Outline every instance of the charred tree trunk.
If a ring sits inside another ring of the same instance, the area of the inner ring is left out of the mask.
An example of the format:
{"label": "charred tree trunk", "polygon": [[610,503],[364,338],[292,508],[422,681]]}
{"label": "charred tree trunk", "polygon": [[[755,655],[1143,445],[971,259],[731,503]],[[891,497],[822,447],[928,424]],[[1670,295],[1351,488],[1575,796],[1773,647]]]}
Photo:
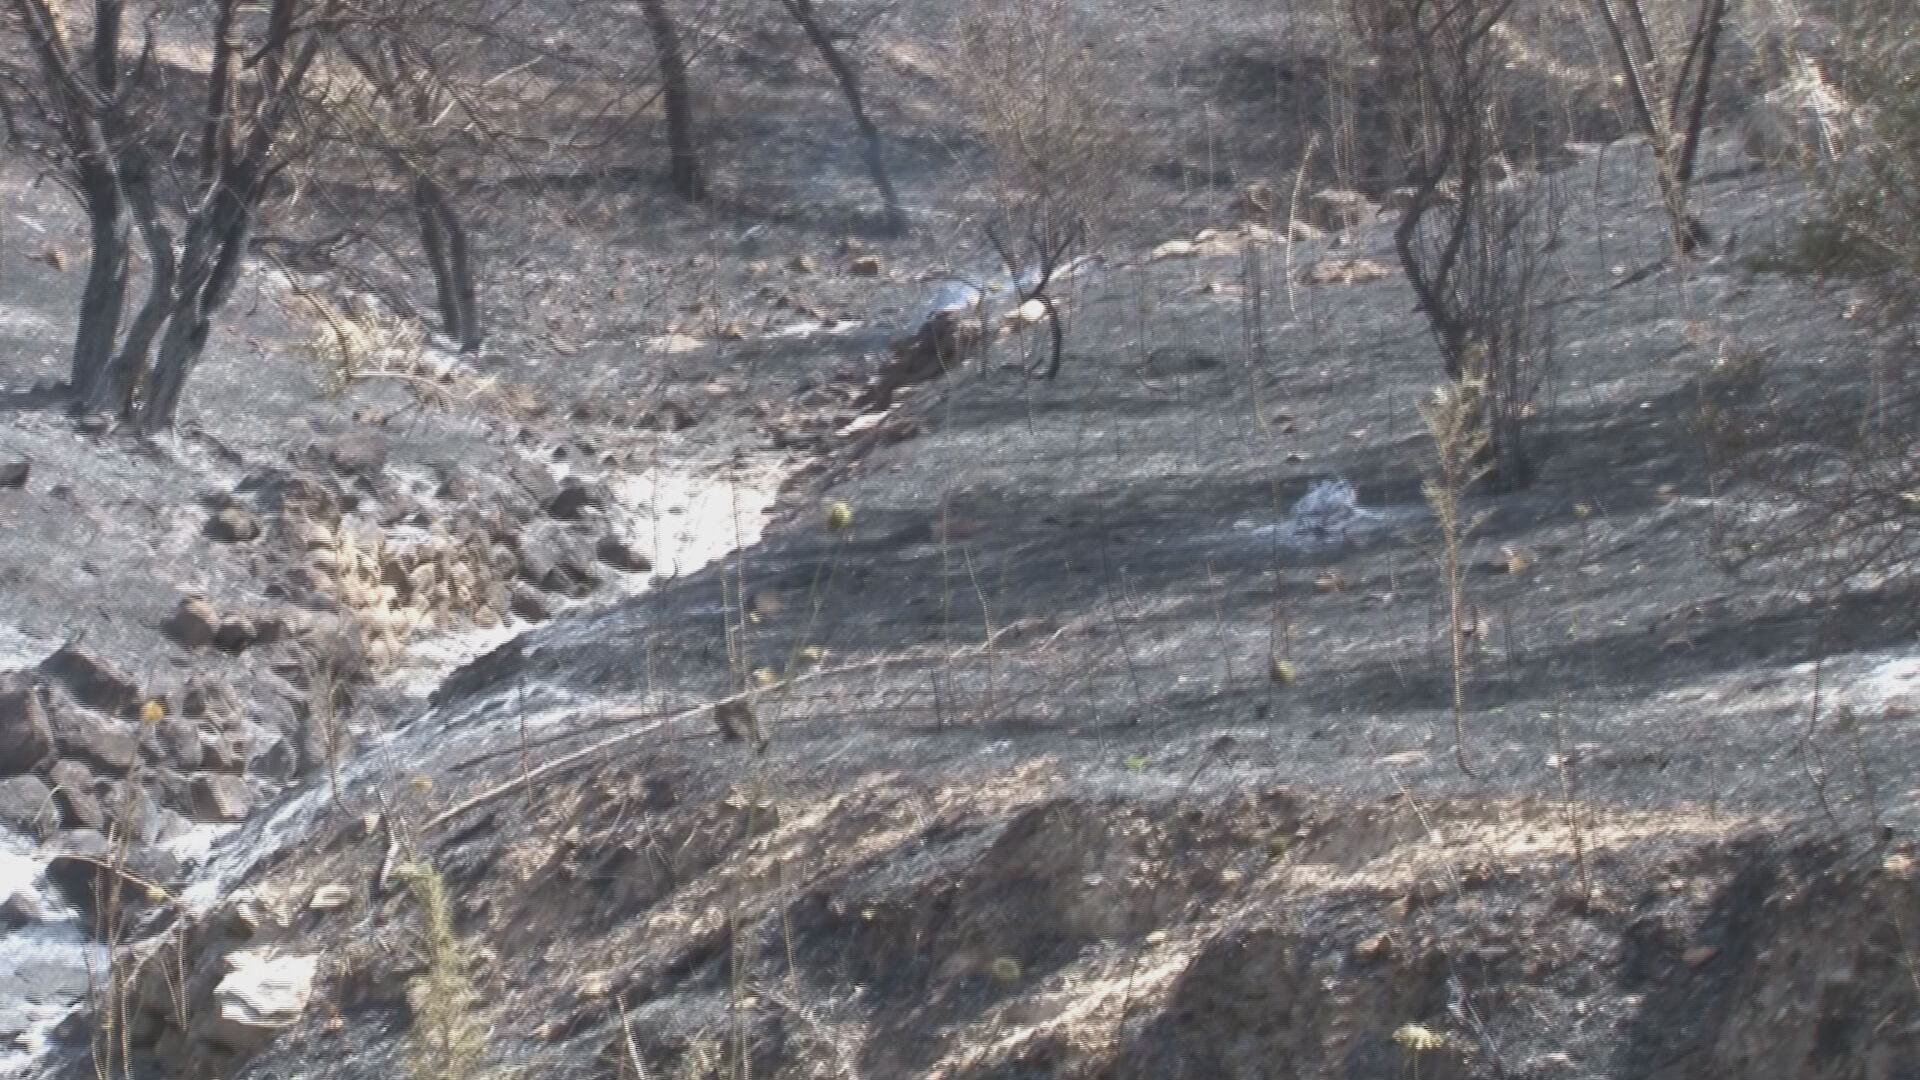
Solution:
{"label": "charred tree trunk", "polygon": [[460,304],[447,254],[448,241],[434,202],[431,182],[423,177],[415,180],[414,191],[415,212],[421,237],[422,248],[435,282],[437,306],[440,312],[444,332],[453,340],[462,340],[462,324]]}
{"label": "charred tree trunk", "polygon": [[[480,316],[469,236],[445,184],[425,165],[414,165],[402,159],[401,164],[416,172],[415,199],[424,250],[435,277],[437,295],[445,331],[465,353],[477,352],[484,341],[484,328]],[[425,131],[433,125],[436,95],[430,86],[416,79],[411,95],[414,119]],[[404,66],[404,59],[397,48],[389,52],[396,77]]]}
{"label": "charred tree trunk", "polygon": [[94,402],[109,374],[123,316],[128,282],[129,231],[121,190],[111,165],[104,161],[83,163],[81,182],[90,228],[90,263],[80,302],[69,383],[76,406]]}
{"label": "charred tree trunk", "polygon": [[177,261],[172,234],[163,222],[152,185],[150,160],[144,150],[131,146],[126,153],[127,166],[123,171],[123,188],[146,246],[149,267],[147,296],[105,375],[87,398],[88,406],[129,419],[135,412],[140,388],[139,382],[157,335],[165,325],[176,299]]}
{"label": "charred tree trunk", "polygon": [[[123,0],[101,0],[96,4],[89,62],[86,67],[91,85],[83,85],[70,67],[62,95],[66,106],[67,138],[76,151],[76,170],[90,225],[90,262],[79,311],[70,381],[76,404],[83,404],[96,394],[110,367],[123,314],[128,283],[129,227],[113,147],[117,133],[111,114],[101,117],[94,103],[114,96],[119,90],[119,53],[124,15]],[[57,35],[47,14],[22,11],[42,60],[62,67]]]}
{"label": "charred tree trunk", "polygon": [[468,234],[443,186],[431,177],[422,175],[415,182],[414,200],[424,252],[435,279],[436,293],[444,331],[465,352],[477,352],[484,340],[484,329],[479,312]]}
{"label": "charred tree trunk", "polygon": [[169,309],[136,417],[142,431],[152,433],[169,429],[175,421],[185,385],[202,356],[210,337],[212,317],[230,296],[246,248],[257,198],[249,176],[235,177],[237,184],[214,195],[212,211],[194,222],[188,234],[181,281]]}
{"label": "charred tree trunk", "polygon": [[[199,167],[181,201],[179,241],[168,226],[155,192],[156,159],[162,153],[141,125],[134,100],[145,87],[122,85],[121,31],[124,0],[95,0],[92,41],[85,55],[71,50],[60,28],[61,16],[50,0],[11,0],[57,112],[64,152],[91,222],[92,260],[81,304],[70,388],[77,407],[111,409],[149,434],[172,426],[186,383],[209,341],[213,317],[233,293],[256,214],[269,181],[286,162],[276,159],[276,140],[319,50],[319,37],[295,24],[302,0],[270,0],[258,49],[244,49],[233,39],[240,0],[218,0],[208,84],[194,155]],[[131,231],[136,227],[145,245],[150,266],[146,298],[122,340],[118,340],[125,310]],[[149,69],[150,49],[127,74],[135,82]],[[247,114],[232,107],[245,71]]]}
{"label": "charred tree trunk", "polygon": [[1689,192],[1727,8],[1726,0],[1700,0],[1696,20],[1677,74],[1668,79],[1640,0],[1595,0],[1607,33],[1634,118],[1647,139],[1654,157],[1657,185],[1679,253],[1688,255],[1711,240],[1710,233],[1689,206]]}
{"label": "charred tree trunk", "polygon": [[835,78],[861,136],[866,167],[883,203],[885,229],[891,235],[902,235],[908,230],[908,221],[890,177],[885,161],[883,137],[865,107],[857,75],[820,23],[811,0],[781,0],[784,7],[800,26]]}
{"label": "charred tree trunk", "polygon": [[384,148],[385,155],[396,171],[412,178],[411,197],[423,253],[433,277],[443,332],[464,352],[476,352],[484,342],[485,332],[479,309],[471,241],[447,185],[433,169],[430,150],[420,151],[426,135],[434,128],[444,97],[424,71],[429,65],[409,56],[402,43],[392,42],[373,54],[343,45],[340,53],[359,70],[380,100],[396,113],[407,116],[416,127],[417,142],[399,138]]}
{"label": "charred tree trunk", "polygon": [[706,199],[705,177],[695,133],[688,68],[675,24],[663,0],[639,0],[660,68],[670,156],[670,184],[680,198],[697,203]]}

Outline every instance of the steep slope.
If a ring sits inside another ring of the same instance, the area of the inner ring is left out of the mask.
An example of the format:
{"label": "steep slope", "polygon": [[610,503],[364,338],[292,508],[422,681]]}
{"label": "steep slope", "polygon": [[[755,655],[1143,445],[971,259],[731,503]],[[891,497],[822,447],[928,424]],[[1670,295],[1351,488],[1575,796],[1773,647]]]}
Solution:
{"label": "steep slope", "polygon": [[[249,945],[319,960],[314,1007],[237,1075],[363,1076],[398,1069],[420,1015],[414,905],[390,868],[420,859],[443,875],[495,1062],[547,1076],[1346,1076],[1893,1077],[1914,1061],[1912,792],[1916,668],[1901,611],[1863,595],[1834,620],[1792,588],[1722,577],[1705,548],[1715,505],[1688,415],[1728,350],[1755,349],[1772,391],[1815,394],[1819,367],[1870,339],[1845,320],[1850,298],[1725,258],[1664,270],[1639,154],[1610,146],[1551,181],[1575,190],[1558,259],[1563,384],[1540,479],[1522,493],[1481,499],[1470,589],[1479,619],[1464,724],[1476,777],[1456,769],[1417,407],[1436,376],[1425,334],[1397,277],[1311,286],[1286,274],[1332,257],[1389,263],[1383,226],[1339,250],[1241,232],[1194,257],[1118,261],[1075,279],[1068,361],[1057,383],[1024,378],[1017,360],[1045,334],[1005,337],[987,359],[918,391],[869,434],[825,439],[819,465],[790,486],[763,543],[616,607],[526,634],[460,671],[334,794],[315,790],[234,843],[262,861],[209,927],[245,926]],[[1788,228],[1802,194],[1725,156],[1702,196],[1715,224],[1752,244]],[[191,1071],[225,1052],[159,993],[141,1002],[165,1063]],[[209,988],[234,932],[189,937],[188,985]],[[1250,330],[1244,289],[1259,281],[1269,321]],[[766,744],[723,740],[748,715]],[[1816,679],[1830,712],[1807,716]]]}

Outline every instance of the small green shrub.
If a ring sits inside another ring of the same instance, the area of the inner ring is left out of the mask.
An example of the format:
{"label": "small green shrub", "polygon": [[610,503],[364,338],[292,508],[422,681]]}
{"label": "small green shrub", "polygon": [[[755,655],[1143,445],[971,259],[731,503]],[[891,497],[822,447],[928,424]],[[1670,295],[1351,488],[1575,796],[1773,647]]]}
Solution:
{"label": "small green shrub", "polygon": [[451,912],[442,877],[428,864],[419,861],[398,867],[395,875],[406,884],[418,908],[422,957],[426,969],[409,982],[408,999],[413,1017],[410,1067],[415,1080],[473,1080],[493,1074],[480,1067],[489,1050],[489,1029],[477,1014],[479,999],[468,970],[469,955],[452,928]]}

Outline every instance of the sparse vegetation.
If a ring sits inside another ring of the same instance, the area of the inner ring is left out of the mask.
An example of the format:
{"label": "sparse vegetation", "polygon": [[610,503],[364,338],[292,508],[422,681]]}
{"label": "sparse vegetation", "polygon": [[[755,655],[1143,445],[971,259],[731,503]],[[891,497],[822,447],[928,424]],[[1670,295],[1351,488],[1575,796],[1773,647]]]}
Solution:
{"label": "sparse vegetation", "polygon": [[1446,377],[1457,385],[1473,384],[1474,424],[1489,467],[1482,472],[1509,489],[1527,485],[1536,467],[1526,430],[1551,367],[1553,350],[1545,256],[1557,243],[1557,210],[1551,183],[1502,177],[1515,166],[1503,152],[1498,124],[1498,73],[1508,61],[1505,40],[1496,33],[1513,10],[1512,0],[1442,4],[1425,0],[1382,0],[1355,5],[1356,21],[1378,55],[1410,67],[1398,103],[1410,121],[1407,204],[1394,231],[1396,253],[1440,350]]}
{"label": "sparse vegetation", "polygon": [[396,868],[395,877],[406,886],[416,907],[419,928],[418,945],[423,971],[409,982],[407,996],[412,1015],[411,1067],[417,1080],[469,1080],[498,1074],[483,1067],[489,1052],[489,1031],[480,1015],[481,1003],[468,968],[472,957],[453,929],[451,904],[442,876],[428,864],[413,861]]}
{"label": "sparse vegetation", "polygon": [[[1915,436],[1920,400],[1914,358],[1920,355],[1920,231],[1914,225],[1920,197],[1920,70],[1910,42],[1916,16],[1905,8],[1863,0],[1838,5],[1835,23],[1846,28],[1838,91],[1851,116],[1817,118],[1844,125],[1852,138],[1810,146],[1797,156],[1821,195],[1820,212],[1802,222],[1783,265],[1794,272],[1860,282],[1874,301],[1852,312],[1878,331],[1874,345],[1835,357],[1835,371],[1813,400],[1785,398],[1750,361],[1716,368],[1717,394],[1703,408],[1703,421],[1729,491],[1742,500],[1720,523],[1720,551],[1733,567],[1788,569],[1824,597],[1835,599],[1860,589],[1911,589],[1920,560],[1920,443]],[[1722,358],[1756,357],[1756,344],[1720,348]]]}
{"label": "sparse vegetation", "polygon": [[1434,466],[1422,489],[1438,525],[1440,569],[1447,620],[1447,640],[1456,764],[1464,774],[1475,775],[1468,758],[1465,727],[1468,645],[1475,628],[1469,625],[1469,609],[1465,589],[1465,543],[1481,522],[1463,506],[1463,497],[1487,467],[1478,463],[1488,440],[1482,425],[1484,385],[1475,379],[1464,378],[1438,388],[1422,410],[1434,448]]}

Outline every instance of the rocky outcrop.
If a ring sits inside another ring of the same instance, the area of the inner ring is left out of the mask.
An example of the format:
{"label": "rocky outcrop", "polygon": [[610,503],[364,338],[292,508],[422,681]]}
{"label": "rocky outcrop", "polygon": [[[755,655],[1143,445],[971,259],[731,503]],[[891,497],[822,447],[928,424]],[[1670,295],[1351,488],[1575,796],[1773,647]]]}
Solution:
{"label": "rocky outcrop", "polygon": [[174,1076],[231,1076],[305,1014],[315,994],[321,957],[288,941],[289,915],[250,890],[243,891],[178,930],[178,947],[159,950],[145,961],[134,978],[127,1028],[128,1043],[135,1052]]}

